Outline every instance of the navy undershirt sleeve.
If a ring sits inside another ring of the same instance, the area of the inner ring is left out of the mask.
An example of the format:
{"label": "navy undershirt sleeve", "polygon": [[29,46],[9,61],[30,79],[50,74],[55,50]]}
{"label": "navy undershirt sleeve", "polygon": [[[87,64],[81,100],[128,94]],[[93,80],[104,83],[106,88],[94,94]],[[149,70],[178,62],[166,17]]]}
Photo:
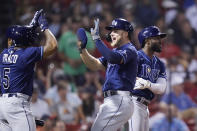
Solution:
{"label": "navy undershirt sleeve", "polygon": [[98,39],[96,41],[95,40],[96,46],[99,51],[102,55],[109,63],[114,64],[120,64],[122,59],[122,56],[118,53],[109,49],[101,40]]}

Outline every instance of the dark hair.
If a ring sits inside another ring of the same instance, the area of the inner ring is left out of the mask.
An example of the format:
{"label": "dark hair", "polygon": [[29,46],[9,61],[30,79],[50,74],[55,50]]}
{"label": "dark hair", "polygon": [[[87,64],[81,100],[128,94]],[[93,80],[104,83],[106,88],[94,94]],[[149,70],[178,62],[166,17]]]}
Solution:
{"label": "dark hair", "polygon": [[145,41],[143,41],[141,47],[142,48],[144,48],[145,44]]}
{"label": "dark hair", "polygon": [[128,32],[128,37],[130,41],[132,41],[132,37],[133,31],[132,32]]}
{"label": "dark hair", "polygon": [[58,85],[58,92],[62,90],[67,90],[65,89],[67,88],[62,85]]}

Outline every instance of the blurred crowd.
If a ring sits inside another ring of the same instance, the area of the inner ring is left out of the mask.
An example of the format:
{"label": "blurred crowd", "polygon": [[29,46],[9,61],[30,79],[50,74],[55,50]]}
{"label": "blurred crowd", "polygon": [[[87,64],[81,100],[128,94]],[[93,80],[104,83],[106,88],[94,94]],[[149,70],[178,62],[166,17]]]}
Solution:
{"label": "blurred crowd", "polygon": [[[102,91],[102,87],[105,77],[104,72],[95,72],[87,69],[81,60],[77,46],[77,41],[76,30],[80,27],[87,29],[88,41],[87,48],[94,56],[99,57],[100,55],[93,41],[89,32],[91,27],[93,27],[93,18],[100,18],[100,31],[101,37],[107,46],[111,48],[105,39],[108,32],[105,30],[105,26],[110,24],[114,18],[121,17],[126,19],[132,23],[134,27],[134,31],[132,35],[132,40],[138,50],[140,48],[137,36],[139,31],[143,28],[151,25],[155,25],[159,27],[161,31],[167,33],[167,38],[162,42],[163,46],[163,53],[157,54],[166,65],[166,69],[168,82],[168,86],[165,94],[161,96],[156,96],[152,103],[149,105],[150,109],[150,129],[153,131],[189,131],[186,129],[193,131],[197,130],[197,40],[197,0],[14,0],[16,7],[12,9],[15,17],[13,24],[28,24],[32,18],[36,10],[43,8],[46,13],[47,18],[49,22],[49,28],[56,37],[58,41],[58,50],[56,54],[45,60],[37,64],[34,85],[34,90],[32,98],[31,106],[33,113],[36,118],[45,120],[45,126],[37,130],[42,131],[88,131],[98,111],[99,107],[103,100]],[[44,39],[41,33],[39,41],[43,43]],[[120,130],[124,130],[123,126]]]}

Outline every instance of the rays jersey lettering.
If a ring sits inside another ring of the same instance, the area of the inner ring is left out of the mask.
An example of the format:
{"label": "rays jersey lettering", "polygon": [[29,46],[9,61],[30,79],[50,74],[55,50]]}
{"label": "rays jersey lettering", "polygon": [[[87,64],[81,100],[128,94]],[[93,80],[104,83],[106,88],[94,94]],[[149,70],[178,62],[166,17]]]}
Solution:
{"label": "rays jersey lettering", "polygon": [[148,79],[152,82],[155,82],[158,78],[160,70],[156,69],[151,69],[151,66],[147,64],[142,64],[141,71],[141,78]]}
{"label": "rays jersey lettering", "polygon": [[[139,50],[138,53],[138,70],[137,77],[143,78],[143,79],[151,81],[152,83],[156,83],[157,79],[161,77],[162,78],[166,78],[165,66],[163,62],[157,57],[155,56],[151,59],[141,50]],[[154,96],[153,92],[148,89],[143,89],[145,90],[135,90],[134,89],[133,94],[139,96],[144,97],[149,100],[151,100],[155,97]]]}
{"label": "rays jersey lettering", "polygon": [[155,56],[154,55],[152,59],[151,59],[150,59],[142,50],[138,51],[138,71],[137,76],[150,81],[153,83],[157,83],[156,82],[159,77],[166,78],[166,75],[164,63],[161,61]]}
{"label": "rays jersey lettering", "polygon": [[7,54],[3,54],[3,63],[7,63],[11,64],[12,63],[16,63],[17,59],[18,59],[18,55]]}
{"label": "rays jersey lettering", "polygon": [[0,87],[1,93],[22,93],[30,96],[32,95],[33,87],[34,68],[36,62],[42,59],[43,53],[43,47],[34,47],[22,48],[14,49],[14,47],[9,47],[8,49],[4,49],[0,55],[0,81],[1,89]]}

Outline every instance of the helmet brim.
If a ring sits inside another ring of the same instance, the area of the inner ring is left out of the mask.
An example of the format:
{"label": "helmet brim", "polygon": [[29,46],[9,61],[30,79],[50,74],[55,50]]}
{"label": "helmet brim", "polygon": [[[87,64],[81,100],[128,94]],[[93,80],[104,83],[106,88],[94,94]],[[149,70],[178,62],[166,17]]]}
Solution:
{"label": "helmet brim", "polygon": [[159,36],[162,38],[164,38],[168,35],[165,33],[159,33],[158,37]]}
{"label": "helmet brim", "polygon": [[114,29],[115,29],[115,27],[111,25],[112,26],[106,26],[105,29],[110,31]]}

